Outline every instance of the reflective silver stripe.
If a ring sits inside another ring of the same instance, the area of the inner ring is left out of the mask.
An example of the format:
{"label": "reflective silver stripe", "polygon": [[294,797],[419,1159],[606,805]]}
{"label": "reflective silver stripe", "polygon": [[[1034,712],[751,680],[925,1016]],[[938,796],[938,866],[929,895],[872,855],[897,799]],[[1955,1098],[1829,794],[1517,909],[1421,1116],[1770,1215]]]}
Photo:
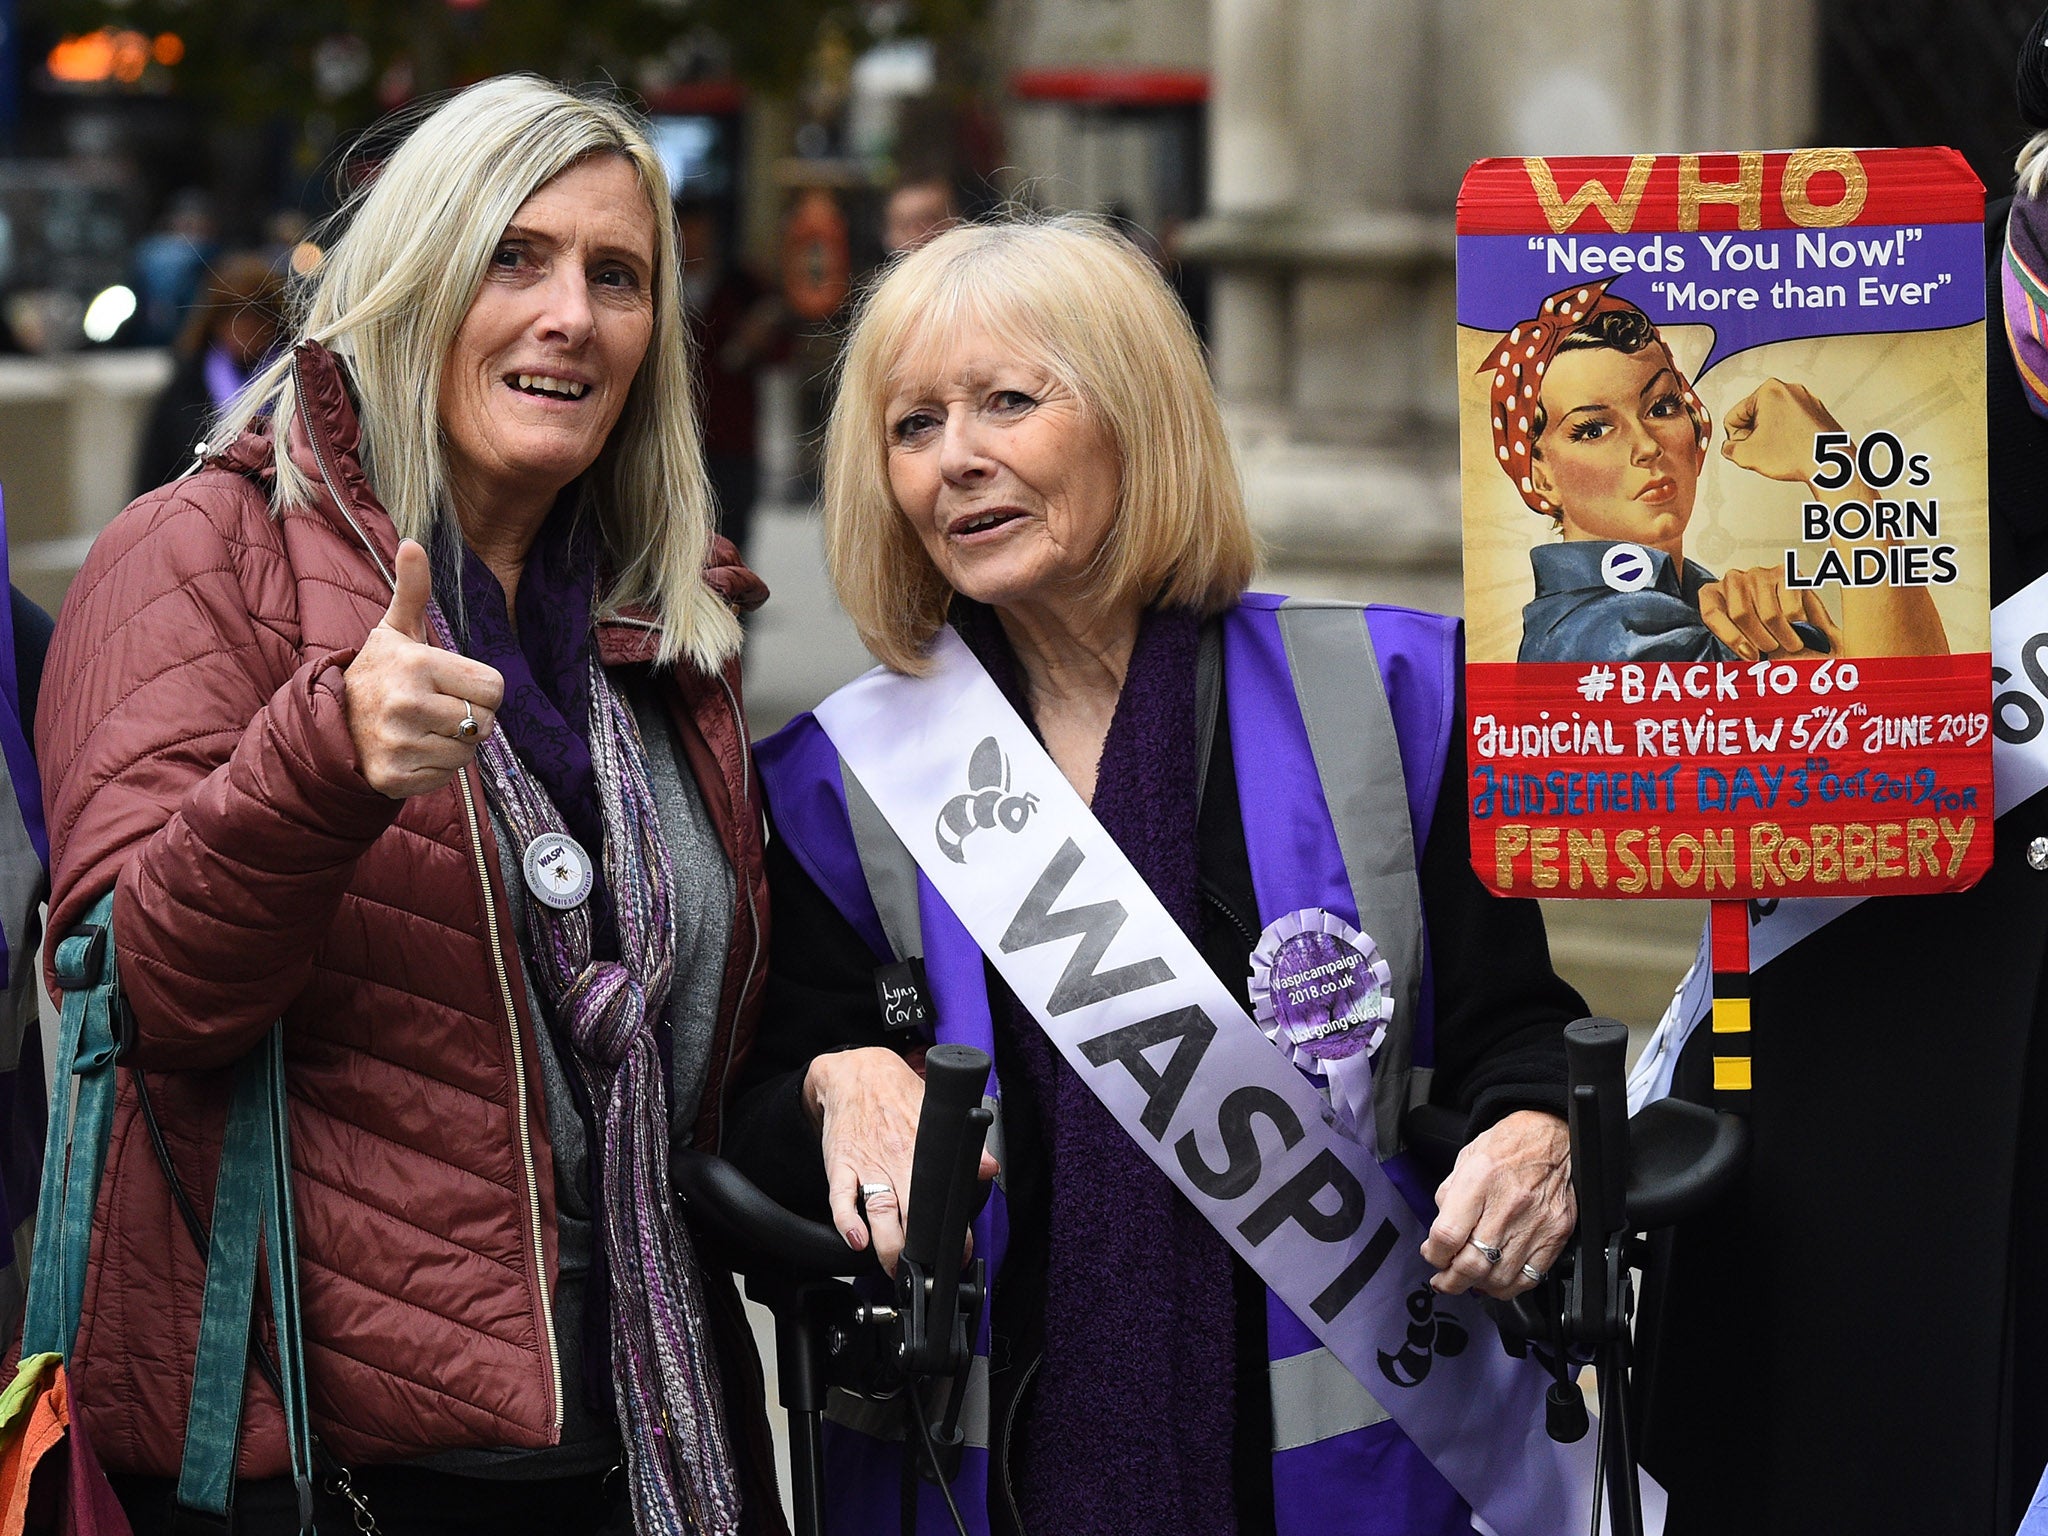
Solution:
{"label": "reflective silver stripe", "polygon": [[1222,678],[1222,643],[1220,622],[1212,618],[1203,624],[1199,633],[1196,679],[1197,701],[1197,807],[1204,797],[1221,696]]}
{"label": "reflective silver stripe", "polygon": [[[840,768],[857,857],[888,941],[897,959],[923,955],[918,889],[918,872],[915,860],[842,758]],[[1001,1166],[996,1182],[1007,1194],[1007,1180],[1000,1099],[990,1094],[983,1101],[995,1116],[985,1145]]]}
{"label": "reflective silver stripe", "polygon": [[1391,1415],[1326,1347],[1272,1362],[1269,1367],[1273,1446],[1276,1453],[1316,1443],[1388,1420]]}
{"label": "reflective silver stripe", "polygon": [[1434,1068],[1416,1067],[1411,1070],[1409,1101],[1411,1107],[1429,1102],[1433,1080]]}
{"label": "reflective silver stripe", "polygon": [[[896,1441],[905,1439],[904,1406],[899,1399],[878,1400],[861,1397],[834,1386],[829,1391],[824,1417],[834,1423],[878,1439]],[[988,1449],[990,1409],[988,1361],[978,1355],[972,1360],[960,1422],[966,1445],[979,1450]]]}
{"label": "reflective silver stripe", "polygon": [[1374,1061],[1373,1094],[1379,1156],[1386,1158],[1401,1150],[1401,1118],[1407,1106],[1422,964],[1422,915],[1416,854],[1395,727],[1362,609],[1357,604],[1288,600],[1276,612],[1293,684],[1363,931],[1375,942],[1391,969],[1398,998],[1394,1022]]}
{"label": "reflective silver stripe", "polygon": [[916,861],[842,758],[840,770],[856,852],[885,935],[898,961],[923,955]]}

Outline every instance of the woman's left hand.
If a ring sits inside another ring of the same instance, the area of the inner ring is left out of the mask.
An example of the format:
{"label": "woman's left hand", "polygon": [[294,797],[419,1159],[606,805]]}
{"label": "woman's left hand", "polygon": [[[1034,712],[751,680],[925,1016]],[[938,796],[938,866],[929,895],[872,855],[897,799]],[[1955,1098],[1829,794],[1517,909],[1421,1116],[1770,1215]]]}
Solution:
{"label": "woman's left hand", "polygon": [[[1534,1285],[1524,1267],[1543,1275],[1562,1251],[1576,1220],[1576,1208],[1571,1179],[1568,1129],[1564,1120],[1543,1111],[1519,1111],[1508,1115],[1463,1147],[1452,1172],[1435,1193],[1439,1212],[1420,1252],[1438,1271],[1430,1283],[1440,1293],[1454,1295],[1473,1290],[1504,1300]],[[1500,1250],[1498,1262],[1490,1260],[1477,1244]]]}

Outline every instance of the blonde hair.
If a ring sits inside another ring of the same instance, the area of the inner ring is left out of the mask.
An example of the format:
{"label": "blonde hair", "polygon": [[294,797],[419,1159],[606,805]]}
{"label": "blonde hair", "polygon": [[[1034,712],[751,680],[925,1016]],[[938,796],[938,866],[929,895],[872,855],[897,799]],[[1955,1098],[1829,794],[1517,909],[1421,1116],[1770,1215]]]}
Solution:
{"label": "blonde hair", "polygon": [[[636,607],[653,611],[662,629],[656,657],[665,665],[685,656],[703,671],[716,672],[740,648],[739,622],[701,576],[715,525],[692,402],[676,239],[665,172],[640,119],[609,94],[571,92],[532,75],[508,75],[467,87],[420,120],[374,178],[335,217],[345,230],[294,295],[292,339],[324,345],[347,362],[359,406],[363,469],[400,535],[429,543],[436,525],[454,517],[438,407],[443,365],[505,229],[529,196],[555,176],[593,156],[618,155],[631,164],[649,203],[655,235],[652,334],[625,405],[599,457],[582,478],[578,512],[595,523],[605,547],[610,583],[598,600],[605,615]],[[289,348],[222,409],[213,428],[215,441],[267,411],[274,423],[275,506],[280,510],[310,505],[315,489],[288,456],[285,430],[299,404]]]}
{"label": "blonde hair", "polygon": [[894,671],[924,671],[928,645],[944,622],[952,593],[892,496],[887,467],[886,403],[898,390],[931,382],[918,377],[965,328],[981,327],[1047,369],[1109,433],[1120,461],[1116,515],[1090,572],[1091,597],[1108,606],[1155,602],[1212,614],[1232,606],[1250,580],[1257,555],[1236,468],[1197,339],[1184,311],[1152,262],[1100,219],[1071,214],[1048,218],[1009,217],[957,227],[893,261],[862,301],[839,366],[838,389],[826,433],[824,521],[828,564],[840,602],[871,652]]}
{"label": "blonde hair", "polygon": [[2040,199],[2048,182],[2048,131],[2043,131],[2030,138],[2017,155],[2015,165],[2017,191],[2031,199]]}

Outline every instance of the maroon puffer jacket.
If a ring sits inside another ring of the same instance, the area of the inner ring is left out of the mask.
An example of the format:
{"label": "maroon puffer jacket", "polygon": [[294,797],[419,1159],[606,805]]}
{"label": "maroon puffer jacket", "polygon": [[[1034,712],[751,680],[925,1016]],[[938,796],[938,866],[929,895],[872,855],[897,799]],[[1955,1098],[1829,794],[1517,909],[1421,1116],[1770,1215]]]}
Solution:
{"label": "maroon puffer jacket", "polygon": [[[37,726],[54,858],[52,944],[113,884],[119,965],[138,1029],[134,1048],[186,1189],[208,1218],[233,1063],[284,1018],[311,1398],[316,1428],[343,1462],[390,1462],[457,1446],[545,1447],[559,1438],[562,1390],[552,1338],[557,1216],[536,1029],[518,980],[503,866],[474,766],[442,790],[398,803],[359,776],[343,709],[343,670],[388,605],[397,538],[359,467],[356,421],[335,359],[306,346],[288,449],[321,493],[319,505],[275,518],[267,501],[268,436],[248,433],[195,474],[137,500],[100,537],[68,594],[48,658]],[[98,1452],[112,1468],[170,1476],[179,1466],[204,1272],[140,1123],[132,1076],[123,1071],[77,1350],[78,1393]],[[735,662],[721,678],[675,669],[662,680],[686,753],[737,876],[732,938],[698,1140],[716,1142],[722,1092],[745,1052],[763,981],[766,913],[759,792],[748,755]],[[240,1466],[246,1477],[283,1474],[288,1461],[276,1399],[252,1372]],[[742,1327],[721,1342],[738,1440],[759,1444],[759,1368]],[[655,640],[649,626],[615,622],[598,632],[606,663],[648,662]],[[766,591],[725,546],[707,578],[729,601],[751,607]],[[736,1324],[729,1284],[714,1309]]]}

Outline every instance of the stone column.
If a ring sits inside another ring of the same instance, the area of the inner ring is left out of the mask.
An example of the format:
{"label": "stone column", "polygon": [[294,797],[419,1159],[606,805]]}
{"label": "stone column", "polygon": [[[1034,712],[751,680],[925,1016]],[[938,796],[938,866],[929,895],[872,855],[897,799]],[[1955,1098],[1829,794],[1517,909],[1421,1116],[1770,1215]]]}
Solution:
{"label": "stone column", "polygon": [[1453,206],[1466,164],[1480,156],[1794,147],[1807,141],[1814,112],[1817,0],[1554,0],[1542,6],[1483,0],[1212,0],[1211,213],[1186,234],[1185,253],[1213,266],[1213,362],[1255,513],[1277,564],[1300,586],[1400,596],[1454,608],[1459,604],[1454,351]]}

